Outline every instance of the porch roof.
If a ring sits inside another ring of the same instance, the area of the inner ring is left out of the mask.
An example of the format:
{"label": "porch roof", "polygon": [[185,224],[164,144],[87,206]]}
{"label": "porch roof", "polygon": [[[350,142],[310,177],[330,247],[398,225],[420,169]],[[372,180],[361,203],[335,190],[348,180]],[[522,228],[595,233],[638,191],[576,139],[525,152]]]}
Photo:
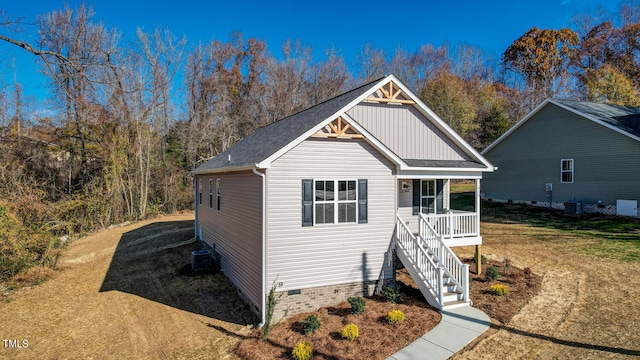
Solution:
{"label": "porch roof", "polygon": [[482,169],[486,167],[485,165],[476,162],[464,160],[441,160],[419,159],[402,159],[408,166],[413,167],[441,168],[465,168]]}

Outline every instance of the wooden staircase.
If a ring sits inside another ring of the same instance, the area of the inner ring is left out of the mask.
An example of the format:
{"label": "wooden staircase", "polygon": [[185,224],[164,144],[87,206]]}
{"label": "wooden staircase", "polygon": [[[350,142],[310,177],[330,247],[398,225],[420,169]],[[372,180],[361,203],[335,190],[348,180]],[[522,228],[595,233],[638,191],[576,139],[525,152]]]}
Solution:
{"label": "wooden staircase", "polygon": [[430,305],[442,310],[471,305],[471,301],[469,297],[469,266],[462,263],[443,241],[443,236],[437,233],[424,216],[420,216],[419,234],[417,236],[411,233],[405,223],[398,214],[395,235],[396,254],[416,283]]}

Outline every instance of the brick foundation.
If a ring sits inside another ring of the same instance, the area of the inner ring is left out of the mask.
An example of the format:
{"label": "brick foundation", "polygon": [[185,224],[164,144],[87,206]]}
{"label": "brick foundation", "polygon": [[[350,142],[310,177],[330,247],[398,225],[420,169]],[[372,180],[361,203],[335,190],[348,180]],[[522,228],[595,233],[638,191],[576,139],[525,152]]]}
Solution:
{"label": "brick foundation", "polygon": [[314,311],[322,307],[336,305],[346,300],[350,297],[357,296],[367,297],[379,293],[384,286],[391,286],[395,285],[395,276],[393,279],[359,282],[354,283],[340,284],[290,291],[276,292],[277,305],[274,312],[273,323],[276,323],[288,317],[301,313]]}

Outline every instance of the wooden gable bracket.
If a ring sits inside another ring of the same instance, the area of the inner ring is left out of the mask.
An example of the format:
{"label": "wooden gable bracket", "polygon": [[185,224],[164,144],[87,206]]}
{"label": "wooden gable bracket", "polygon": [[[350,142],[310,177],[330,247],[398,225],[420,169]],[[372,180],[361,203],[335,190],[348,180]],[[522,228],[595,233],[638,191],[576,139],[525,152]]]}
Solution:
{"label": "wooden gable bracket", "polygon": [[414,100],[406,99],[399,99],[398,96],[402,94],[402,90],[390,80],[389,83],[382,86],[379,90],[381,97],[377,97],[371,96],[364,99],[366,101],[384,102],[388,103],[407,104],[415,104]]}
{"label": "wooden gable bracket", "polygon": [[362,139],[365,137],[350,126],[341,116],[339,116],[319,131],[313,134],[312,137],[329,138],[339,138],[358,139]]}

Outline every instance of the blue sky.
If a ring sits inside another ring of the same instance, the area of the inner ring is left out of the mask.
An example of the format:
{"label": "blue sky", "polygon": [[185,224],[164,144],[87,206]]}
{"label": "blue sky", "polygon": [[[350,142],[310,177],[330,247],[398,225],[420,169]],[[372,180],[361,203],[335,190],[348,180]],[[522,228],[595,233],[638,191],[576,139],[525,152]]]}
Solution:
{"label": "blue sky", "polygon": [[[186,36],[190,45],[215,39],[227,40],[230,32],[240,30],[246,38],[253,37],[264,39],[272,54],[279,56],[281,44],[288,39],[298,39],[314,48],[316,58],[321,58],[324,49],[334,48],[344,57],[347,65],[354,64],[357,53],[368,43],[377,48],[384,48],[389,55],[399,46],[412,53],[424,44],[472,44],[497,57],[516,39],[533,26],[556,29],[568,26],[572,15],[593,10],[601,6],[613,13],[620,2],[599,0],[475,1],[462,0],[456,1],[380,1],[376,0],[362,1],[257,1],[245,0],[210,1],[86,0],[86,4],[95,10],[94,20],[103,22],[107,27],[117,27],[125,38],[133,38],[138,27],[150,33],[158,26],[165,26],[178,36]],[[35,58],[27,55],[25,51],[7,43],[0,43],[0,66],[5,84],[15,80],[23,84],[25,95],[43,98],[46,79],[38,74]],[[13,18],[22,16],[25,23],[34,22],[37,15],[64,8],[65,1],[47,0],[0,0],[0,8]],[[34,26],[25,25],[23,33],[15,34],[0,30],[4,34],[23,40],[35,42]],[[79,0],[68,0],[68,4],[73,8],[80,4]]]}

